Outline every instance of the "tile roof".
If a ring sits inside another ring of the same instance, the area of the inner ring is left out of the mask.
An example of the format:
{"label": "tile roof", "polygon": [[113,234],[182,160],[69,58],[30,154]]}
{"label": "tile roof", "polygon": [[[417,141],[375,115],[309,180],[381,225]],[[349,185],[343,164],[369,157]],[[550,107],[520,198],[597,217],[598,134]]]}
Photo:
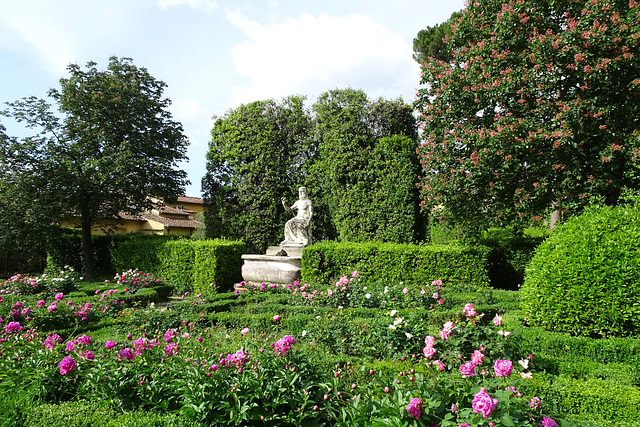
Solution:
{"label": "tile roof", "polygon": [[203,198],[184,196],[180,196],[177,198],[178,202],[186,203],[199,204],[203,204]]}
{"label": "tile roof", "polygon": [[173,228],[196,228],[200,224],[198,221],[192,220],[188,218],[169,218],[156,215],[149,213],[141,213],[141,216],[146,219],[158,222],[168,227]]}
{"label": "tile roof", "polygon": [[181,215],[187,216],[196,212],[188,209],[179,209],[175,207],[167,205],[156,205],[154,206],[159,212],[163,213]]}

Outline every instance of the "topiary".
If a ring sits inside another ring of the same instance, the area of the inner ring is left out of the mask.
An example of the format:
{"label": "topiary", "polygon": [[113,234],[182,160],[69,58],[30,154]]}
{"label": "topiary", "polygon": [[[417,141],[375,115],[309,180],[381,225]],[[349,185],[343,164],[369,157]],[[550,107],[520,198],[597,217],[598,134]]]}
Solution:
{"label": "topiary", "polygon": [[616,207],[589,208],[584,214],[569,220],[558,228],[552,235],[537,248],[534,257],[526,270],[524,283],[521,289],[521,305],[530,325],[540,326],[548,330],[593,337],[634,336],[640,332],[640,208],[629,205]]}

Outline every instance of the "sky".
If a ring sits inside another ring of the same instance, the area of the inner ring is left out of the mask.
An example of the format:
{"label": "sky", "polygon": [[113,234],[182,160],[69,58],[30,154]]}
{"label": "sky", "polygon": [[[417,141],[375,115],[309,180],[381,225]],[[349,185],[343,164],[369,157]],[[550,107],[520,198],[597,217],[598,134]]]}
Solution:
{"label": "sky", "polygon": [[[66,68],[70,63],[84,67],[88,61],[96,61],[99,69],[105,69],[110,56],[133,58],[135,66],[147,68],[151,75],[167,84],[164,95],[172,101],[170,109],[173,119],[181,123],[189,140],[188,161],[179,165],[187,171],[191,184],[185,189],[188,196],[201,196],[201,180],[206,171],[206,154],[214,117],[221,117],[230,110],[257,100],[280,99],[292,95],[306,95],[309,108],[318,95],[329,90],[346,88],[361,89],[371,98],[414,100],[420,77],[419,67],[412,58],[412,41],[420,30],[446,21],[452,13],[464,7],[464,0],[328,0],[316,1],[282,0],[1,0],[2,6],[0,16],[0,109],[5,103],[29,96],[45,98],[49,88],[59,88],[59,78],[68,76]],[[26,131],[2,118],[9,135],[20,136]]]}

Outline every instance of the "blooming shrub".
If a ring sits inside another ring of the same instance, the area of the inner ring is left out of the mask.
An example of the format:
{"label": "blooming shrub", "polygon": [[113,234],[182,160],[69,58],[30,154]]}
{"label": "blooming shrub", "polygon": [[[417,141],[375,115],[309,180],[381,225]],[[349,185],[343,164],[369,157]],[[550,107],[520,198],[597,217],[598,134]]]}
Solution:
{"label": "blooming shrub", "polygon": [[145,273],[141,271],[131,269],[117,275],[113,278],[118,284],[124,286],[125,292],[131,294],[135,294],[140,289],[149,287],[161,283],[161,280],[155,278],[149,273]]}

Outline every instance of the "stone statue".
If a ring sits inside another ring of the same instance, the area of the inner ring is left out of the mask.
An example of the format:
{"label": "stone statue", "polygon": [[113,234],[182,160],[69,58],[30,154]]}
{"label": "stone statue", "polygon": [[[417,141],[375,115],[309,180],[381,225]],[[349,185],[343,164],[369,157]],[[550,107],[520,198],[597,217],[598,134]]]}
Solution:
{"label": "stone statue", "polygon": [[311,244],[311,237],[310,224],[313,214],[313,208],[311,200],[307,196],[306,187],[299,187],[299,199],[290,207],[287,206],[285,197],[282,197],[282,203],[286,211],[293,214],[293,209],[297,209],[297,215],[286,222],[284,230],[285,240],[279,245],[306,245]]}

